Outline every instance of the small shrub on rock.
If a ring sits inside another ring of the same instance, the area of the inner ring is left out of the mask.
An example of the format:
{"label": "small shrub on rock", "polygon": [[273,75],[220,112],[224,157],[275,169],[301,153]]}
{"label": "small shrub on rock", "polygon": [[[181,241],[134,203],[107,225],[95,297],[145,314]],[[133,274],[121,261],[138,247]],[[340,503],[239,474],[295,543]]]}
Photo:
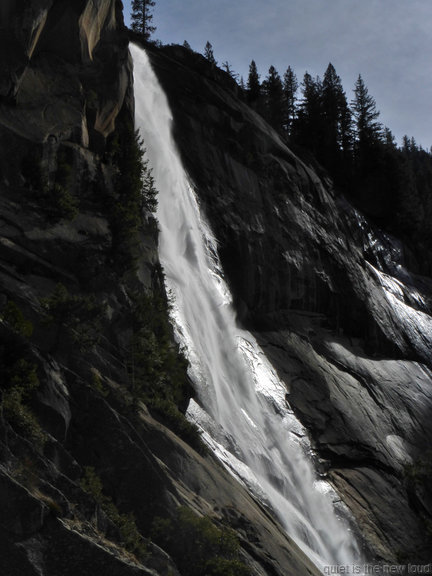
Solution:
{"label": "small shrub on rock", "polygon": [[2,320],[4,321],[13,332],[27,339],[31,337],[33,332],[33,326],[30,321],[26,320],[21,310],[15,302],[9,299],[1,315]]}
{"label": "small shrub on rock", "polygon": [[24,359],[20,359],[7,371],[7,387],[3,390],[1,406],[3,414],[11,425],[24,435],[33,441],[38,448],[42,448],[45,442],[47,437],[34,414],[28,404],[30,398],[33,391],[39,387],[39,380],[36,371],[36,366]]}
{"label": "small shrub on rock", "polygon": [[67,330],[72,337],[74,343],[82,350],[96,345],[99,339],[101,330],[101,322],[105,313],[105,307],[98,302],[93,295],[76,295],[70,294],[68,290],[63,284],[59,283],[50,297],[42,300],[41,302],[46,314],[46,322],[56,324],[57,326],[56,345],[58,345],[61,337],[62,331]]}
{"label": "small shrub on rock", "polygon": [[250,576],[250,569],[239,559],[240,546],[237,536],[232,529],[226,527],[218,528],[208,516],[200,517],[187,507],[179,507],[174,519],[155,518],[152,529],[152,539],[172,556],[181,573],[188,576]]}
{"label": "small shrub on rock", "polygon": [[120,544],[128,551],[138,555],[141,559],[148,554],[147,546],[136,525],[135,519],[132,514],[121,514],[113,502],[111,498],[104,493],[103,485],[101,480],[93,467],[85,467],[84,474],[80,482],[81,487],[87,494],[91,495],[97,504],[98,504],[109,519],[116,527],[118,531],[120,539]]}

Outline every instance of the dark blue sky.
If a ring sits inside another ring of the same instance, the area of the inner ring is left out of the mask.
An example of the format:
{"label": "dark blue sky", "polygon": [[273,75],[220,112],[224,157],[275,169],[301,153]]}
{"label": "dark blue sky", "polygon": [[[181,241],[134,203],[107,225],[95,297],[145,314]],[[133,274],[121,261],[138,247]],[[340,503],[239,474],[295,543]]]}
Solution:
{"label": "dark blue sky", "polygon": [[[282,76],[289,64],[294,69],[300,82],[305,71],[321,77],[330,61],[341,77],[348,99],[352,99],[352,88],[360,72],[381,113],[380,121],[391,129],[399,141],[405,133],[413,137],[427,149],[432,145],[432,60],[431,56],[432,0],[156,0],[154,11],[154,24],[158,27],[153,37],[165,43],[182,43],[186,39],[195,51],[203,52],[207,39],[212,43],[216,59],[220,63],[228,61],[234,70],[246,78],[250,61],[255,60],[263,80],[272,63]],[[124,0],[126,22],[130,12],[130,1]]]}

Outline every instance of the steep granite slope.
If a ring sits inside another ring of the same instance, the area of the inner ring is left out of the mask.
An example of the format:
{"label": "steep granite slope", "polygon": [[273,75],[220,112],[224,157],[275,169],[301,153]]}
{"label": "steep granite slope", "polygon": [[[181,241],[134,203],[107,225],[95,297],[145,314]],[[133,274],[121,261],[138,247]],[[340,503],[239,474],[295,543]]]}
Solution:
{"label": "steep granite slope", "polygon": [[218,239],[222,261],[235,296],[240,321],[254,332],[287,385],[287,399],[312,436],[322,472],[331,479],[356,517],[373,556],[388,561],[429,561],[431,549],[426,527],[430,526],[432,498],[428,489],[432,432],[431,315],[431,279],[412,275],[404,264],[403,245],[374,227],[332,188],[332,184],[320,168],[299,160],[266,123],[241,101],[238,87],[228,75],[209,64],[203,57],[180,47],[169,47],[151,54],[154,68],[168,95],[173,110],[176,137],[182,157]]}
{"label": "steep granite slope", "polygon": [[[130,59],[122,21],[121,2],[113,0],[35,0],[23,2],[3,1],[0,10],[1,45],[0,158],[0,390],[0,572],[8,576],[128,575],[139,574],[176,576],[179,555],[190,561],[187,574],[198,573],[198,563],[212,561],[214,572],[224,565],[229,573],[257,575],[316,574],[316,569],[282,531],[276,520],[227,474],[203,446],[178,409],[184,409],[191,391],[167,321],[168,315],[157,251],[157,234],[154,220],[148,209],[141,216],[141,204],[133,194],[138,153],[132,128],[133,108]],[[174,387],[175,403],[168,395],[168,386]],[[156,542],[173,553],[174,561]],[[168,542],[175,529],[175,542]]]}
{"label": "steep granite slope", "polygon": [[[140,391],[140,377],[154,390],[178,382],[174,401],[183,410],[191,393],[167,321],[167,309],[158,257],[155,223],[148,210],[142,219],[127,185],[137,152],[131,126],[133,106],[131,63],[118,0],[3,1],[0,10],[0,343],[1,408],[0,413],[0,569],[6,575],[131,574],[179,574],[172,558],[148,537],[169,548],[171,530],[203,526],[184,514],[185,507],[202,517],[210,534],[223,535],[240,543],[233,564],[243,571],[245,561],[253,575],[316,574],[316,570],[283,532],[275,519],[224,471],[203,446],[175,406]],[[314,439],[319,468],[332,480],[355,515],[374,557],[387,560],[430,561],[427,532],[432,513],[429,482],[432,394],[430,364],[431,280],[413,276],[405,267],[401,243],[373,227],[338,194],[318,167],[303,163],[243,101],[234,81],[200,57],[177,46],[153,51],[153,63],[172,103],[178,144],[216,234],[241,321],[253,330],[287,384],[287,398]]]}

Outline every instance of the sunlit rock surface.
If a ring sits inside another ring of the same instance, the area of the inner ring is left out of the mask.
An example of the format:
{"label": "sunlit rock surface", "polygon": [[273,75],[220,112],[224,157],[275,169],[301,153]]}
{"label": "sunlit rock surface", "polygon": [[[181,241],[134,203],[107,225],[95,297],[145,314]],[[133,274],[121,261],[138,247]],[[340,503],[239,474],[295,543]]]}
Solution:
{"label": "sunlit rock surface", "polygon": [[342,197],[319,167],[302,162],[258,116],[241,102],[235,82],[222,72],[213,70],[200,56],[177,46],[152,55],[153,66],[167,93],[174,115],[175,134],[182,157],[218,240],[222,263],[233,291],[240,321],[253,331],[287,386],[287,400],[310,432],[324,473],[332,480],[357,519],[373,555],[385,559],[428,557],[424,520],[431,515],[431,497],[407,480],[407,466],[420,460],[430,448],[432,434],[431,321],[431,279],[414,276],[405,266],[403,245],[374,227]]}

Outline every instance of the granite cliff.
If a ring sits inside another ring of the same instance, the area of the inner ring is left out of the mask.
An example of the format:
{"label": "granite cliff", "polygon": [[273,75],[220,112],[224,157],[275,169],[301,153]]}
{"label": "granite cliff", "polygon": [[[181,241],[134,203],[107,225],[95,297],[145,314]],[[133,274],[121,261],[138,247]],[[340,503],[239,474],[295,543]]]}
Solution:
{"label": "granite cliff", "polygon": [[[113,0],[33,0],[29,2],[4,1],[0,10],[1,49],[0,112],[0,373],[2,392],[0,419],[0,567],[3,574],[55,576],[73,574],[179,574],[168,540],[170,526],[194,527],[185,509],[210,522],[209,534],[234,534],[236,552],[225,574],[240,574],[246,564],[253,575],[317,574],[313,565],[282,531],[276,519],[223,469],[179,416],[193,393],[184,376],[167,320],[167,308],[157,250],[157,234],[152,214],[122,214],[122,146],[136,154],[130,128],[133,117],[132,72],[121,2]],[[372,557],[388,561],[428,559],[426,528],[432,513],[423,464],[431,439],[430,279],[413,275],[405,265],[403,245],[374,227],[342,197],[319,167],[295,157],[272,129],[242,101],[235,82],[199,56],[177,46],[151,50],[152,62],[172,104],[177,144],[219,241],[222,260],[235,298],[240,321],[253,330],[286,383],[287,398],[313,438],[320,470],[333,482],[356,519]],[[135,392],[139,363],[162,348],[167,365],[164,383],[176,376],[182,383],[174,412]],[[132,216],[133,237],[124,232]]]}
{"label": "granite cliff", "polygon": [[218,239],[222,262],[235,297],[240,322],[253,331],[287,385],[287,399],[312,436],[322,473],[330,478],[355,516],[373,557],[388,561],[430,559],[430,538],[426,535],[431,515],[431,495],[426,478],[430,453],[432,397],[431,378],[431,279],[411,273],[401,242],[383,232],[356,210],[312,159],[300,160],[262,119],[241,101],[236,83],[228,75],[208,64],[201,56],[179,47],[168,47],[152,54],[154,68],[168,95],[174,115],[174,129],[183,160]]}
{"label": "granite cliff", "polygon": [[140,155],[133,129],[133,94],[131,62],[120,2],[114,0],[3,2],[0,12],[2,80],[0,110],[0,365],[1,392],[0,429],[0,572],[9,576],[76,574],[154,575],[199,574],[201,564],[228,574],[284,575],[289,567],[298,574],[317,574],[316,568],[283,532],[276,520],[207,453],[197,434],[182,415],[192,392],[169,325],[167,305],[157,251],[157,230],[150,206],[134,194]]}

